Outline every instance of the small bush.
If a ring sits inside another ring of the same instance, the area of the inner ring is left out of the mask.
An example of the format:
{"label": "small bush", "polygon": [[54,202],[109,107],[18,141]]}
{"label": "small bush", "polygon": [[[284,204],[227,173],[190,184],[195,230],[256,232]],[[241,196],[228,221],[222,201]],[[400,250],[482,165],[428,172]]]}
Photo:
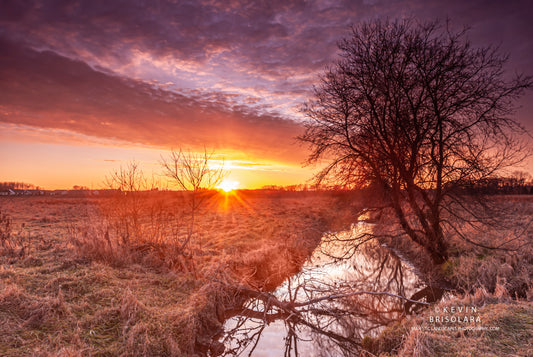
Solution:
{"label": "small bush", "polygon": [[22,258],[26,257],[29,253],[31,247],[31,243],[30,236],[22,233],[24,232],[20,232],[16,234],[13,233],[13,224],[11,216],[0,211],[0,254],[4,254],[9,256],[18,258]]}
{"label": "small bush", "polygon": [[9,248],[11,244],[12,236],[12,221],[10,216],[0,211],[0,241],[3,249]]}

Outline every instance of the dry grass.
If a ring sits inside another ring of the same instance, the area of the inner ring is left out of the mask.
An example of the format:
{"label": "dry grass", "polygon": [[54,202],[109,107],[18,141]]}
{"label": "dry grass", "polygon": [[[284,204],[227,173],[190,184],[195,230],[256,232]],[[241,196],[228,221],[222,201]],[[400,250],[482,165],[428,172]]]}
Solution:
{"label": "dry grass", "polygon": [[[455,295],[427,309],[418,316],[412,316],[389,327],[376,339],[368,338],[363,341],[364,347],[376,355],[389,356],[533,356],[533,272],[533,224],[528,224],[533,216],[533,198],[526,196],[506,196],[499,199],[496,207],[507,216],[506,224],[477,229],[464,225],[463,232],[468,238],[484,245],[498,246],[505,242],[510,242],[502,246],[507,250],[489,249],[468,243],[456,236],[450,235],[451,251],[450,260],[432,274],[443,275],[453,283],[457,289]],[[475,326],[495,327],[499,330],[423,330],[414,327],[445,327],[451,324],[428,324],[429,317],[436,314],[434,309],[460,305],[477,306],[482,323]],[[395,246],[412,257],[417,256],[412,247],[405,247],[400,243]],[[417,265],[423,272],[427,262],[419,260]]]}
{"label": "dry grass", "polygon": [[[95,199],[44,197],[0,198],[3,217],[0,224],[13,249],[3,250],[0,259],[0,356],[34,355],[39,356],[178,356],[214,353],[222,348],[210,338],[219,331],[224,320],[224,310],[240,302],[240,297],[223,286],[224,281],[236,282],[258,289],[271,290],[289,275],[297,271],[314,248],[323,231],[340,229],[352,220],[347,203],[325,194],[244,192],[239,196],[218,196],[197,216],[195,233],[186,255],[173,249],[182,242],[188,227],[187,207],[179,196],[156,195],[133,203],[127,198],[103,198]],[[463,289],[466,295],[439,304],[474,304],[480,307],[483,324],[500,325],[500,331],[451,333],[411,330],[412,326],[424,323],[431,310],[389,327],[377,339],[366,339],[362,342],[373,354],[415,356],[531,355],[532,323],[533,310],[530,303],[513,301],[514,296],[533,298],[531,226],[515,243],[521,249],[509,252],[490,251],[469,246],[458,240],[453,240],[454,255],[441,272]],[[517,198],[511,205],[516,208],[514,225],[497,232],[480,232],[478,238],[485,242],[509,238],[520,228],[525,216],[533,215],[533,202]]]}
{"label": "dry grass", "polygon": [[[533,306],[529,303],[522,301],[511,301],[507,298],[491,294],[485,292],[467,296],[466,298],[454,300],[437,305],[441,308],[448,304],[478,306],[481,323],[476,325],[488,329],[455,331],[417,331],[413,330],[407,335],[404,343],[397,355],[404,356],[523,356],[531,356],[533,351]],[[426,323],[429,314],[434,314],[433,309],[415,319],[412,323],[421,325]]]}
{"label": "dry grass", "polygon": [[[22,232],[28,237],[29,247],[23,257],[2,254],[0,259],[0,356],[34,355],[39,356],[180,356],[220,351],[220,346],[211,342],[211,337],[219,331],[224,320],[224,309],[238,303],[240,298],[218,283],[228,279],[259,288],[270,289],[296,270],[317,243],[321,230],[327,229],[334,216],[329,213],[332,202],[330,196],[289,194],[278,196],[250,192],[239,196],[222,197],[206,207],[198,219],[196,232],[189,253],[195,263],[194,269],[185,269],[173,260],[171,246],[182,238],[186,219],[179,197],[164,197],[143,202],[139,207],[137,227],[129,226],[126,237],[122,219],[130,219],[116,201],[107,198],[95,199],[46,197],[16,197],[3,200],[1,207],[12,219],[13,232]],[[140,250],[143,246],[151,249]]]}
{"label": "dry grass", "polygon": [[[52,355],[62,355],[65,348],[84,355],[181,355],[177,348],[194,349],[194,338],[188,339],[182,328],[188,325],[187,314],[182,313],[188,301],[187,292],[197,284],[190,278],[156,274],[139,271],[120,271],[101,264],[82,264],[68,268],[60,266],[52,273],[29,267],[19,271],[3,285],[0,307],[1,320],[7,322],[2,328],[0,354],[7,356],[42,354],[46,351]],[[38,286],[46,281],[45,286]]]}
{"label": "dry grass", "polygon": [[[405,320],[389,327],[377,339],[367,338],[363,341],[364,347],[377,356],[402,356],[406,357],[447,356],[467,356],[471,357],[484,356],[496,357],[503,356],[521,356],[525,357],[533,355],[533,305],[525,301],[510,300],[509,295],[491,294],[480,288],[474,293],[461,298],[456,297],[448,299],[428,308],[419,315],[409,317]],[[449,308],[461,306],[477,307],[477,312],[472,314],[481,320],[473,324],[431,322],[430,318],[440,314],[444,308]]]}
{"label": "dry grass", "polygon": [[469,238],[486,246],[501,246],[505,250],[487,248],[475,246],[456,237],[452,237],[452,255],[449,260],[442,268],[443,273],[450,279],[457,288],[464,292],[471,293],[480,288],[485,289],[490,292],[495,292],[498,283],[506,289],[512,297],[527,298],[528,293],[533,289],[533,198],[526,196],[509,196],[501,199],[498,205],[506,219],[504,224],[478,229],[467,227],[463,230]]}

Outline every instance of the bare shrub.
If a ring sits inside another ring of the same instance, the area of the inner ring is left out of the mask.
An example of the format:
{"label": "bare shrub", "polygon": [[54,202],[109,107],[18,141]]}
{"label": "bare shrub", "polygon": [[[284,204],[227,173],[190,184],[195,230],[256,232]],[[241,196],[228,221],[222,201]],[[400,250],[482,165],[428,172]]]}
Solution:
{"label": "bare shrub", "polygon": [[156,187],[154,179],[148,180],[137,162],[132,162],[111,173],[106,179],[106,185],[116,191],[111,199],[102,201],[90,222],[80,227],[77,232],[73,232],[72,242],[77,248],[79,253],[118,265],[133,263],[146,263],[160,267],[175,268],[196,273],[196,261],[194,255],[197,251],[201,251],[201,239],[197,239],[192,248],[190,241],[200,233],[195,230],[195,222],[206,202],[213,194],[210,190],[220,183],[226,174],[222,165],[212,166],[212,155],[205,150],[203,154],[186,153],[180,150],[171,152],[168,158],[162,161],[164,172],[181,191],[177,193],[159,191]]}
{"label": "bare shrub", "polygon": [[185,196],[190,207],[190,212],[189,227],[186,238],[180,248],[182,250],[186,248],[195,232],[195,218],[209,196],[206,191],[212,190],[220,183],[228,173],[224,168],[223,163],[220,167],[215,167],[212,162],[214,153],[208,153],[204,147],[204,152],[200,154],[195,154],[191,152],[185,152],[182,150],[171,152],[168,158],[163,158],[162,165],[166,176],[171,179],[175,186],[179,189],[187,193]]}
{"label": "bare shrub", "polygon": [[182,266],[183,258],[179,256],[179,249],[182,243],[185,227],[182,223],[184,209],[177,206],[172,193],[159,191],[156,187],[154,178],[148,180],[137,162],[131,162],[126,167],[121,167],[106,178],[106,185],[116,192],[111,196],[98,201],[87,220],[70,229],[71,242],[75,247],[80,255],[106,262],[114,266],[124,266],[134,263],[141,264],[157,268]]}
{"label": "bare shrub", "polygon": [[70,229],[69,237],[71,242],[80,256],[92,259],[106,262],[113,266],[125,266],[131,264],[134,260],[132,258],[130,249],[123,244],[117,239],[111,237],[109,227],[104,225],[100,222],[93,220],[91,224],[85,224],[82,226],[77,226]]}
{"label": "bare shrub", "polygon": [[151,184],[145,176],[138,163],[132,161],[125,167],[121,167],[106,178],[106,184],[109,188],[117,191],[112,205],[102,207],[105,211],[106,216],[111,217],[114,227],[125,245],[131,240],[138,240],[142,235],[140,217],[144,202],[142,195],[143,191],[153,188],[153,179]]}
{"label": "bare shrub", "polygon": [[16,258],[25,258],[30,253],[31,247],[31,238],[29,234],[25,234],[22,230],[15,234],[13,231],[13,224],[11,216],[0,211],[0,253]]}
{"label": "bare shrub", "polygon": [[12,221],[10,216],[0,211],[0,239],[1,245],[4,250],[9,249],[11,249],[12,243]]}
{"label": "bare shrub", "polygon": [[[179,254],[178,246],[175,242],[175,235],[171,232],[173,227],[169,227],[173,221],[161,221],[157,224],[147,220],[146,213],[142,213],[138,229],[138,236],[134,239],[125,240],[121,233],[123,228],[117,218],[95,212],[87,222],[78,225],[70,229],[70,241],[80,256],[101,261],[116,267],[124,267],[133,264],[138,264],[160,270],[172,269],[182,267],[182,258]],[[154,231],[163,231],[155,236]]]}

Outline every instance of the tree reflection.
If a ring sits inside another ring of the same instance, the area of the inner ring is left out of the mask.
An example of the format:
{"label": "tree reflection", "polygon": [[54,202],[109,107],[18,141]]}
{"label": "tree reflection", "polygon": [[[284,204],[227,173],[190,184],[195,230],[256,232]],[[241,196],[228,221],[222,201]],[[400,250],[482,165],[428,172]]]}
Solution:
{"label": "tree reflection", "polygon": [[282,350],[285,356],[312,355],[320,356],[337,355],[353,355],[361,351],[361,341],[365,335],[375,336],[386,326],[402,318],[418,306],[427,305],[427,301],[434,301],[442,296],[442,290],[425,287],[409,267],[388,249],[384,248],[371,239],[371,234],[363,232],[356,250],[346,252],[344,238],[337,236],[326,237],[322,242],[320,251],[316,252],[300,273],[290,279],[273,293],[256,291],[239,286],[239,293],[249,298],[241,308],[227,312],[226,331],[222,341],[226,347],[224,355],[253,355],[262,350],[263,354],[279,355]]}

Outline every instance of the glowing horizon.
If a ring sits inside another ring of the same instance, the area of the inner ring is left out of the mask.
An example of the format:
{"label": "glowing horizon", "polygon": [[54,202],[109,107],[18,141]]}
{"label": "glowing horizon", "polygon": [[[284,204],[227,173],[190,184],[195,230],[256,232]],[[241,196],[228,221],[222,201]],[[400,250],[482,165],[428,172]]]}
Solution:
{"label": "glowing horizon", "polygon": [[[96,189],[105,188],[105,178],[114,171],[134,161],[138,163],[146,176],[157,180],[160,187],[173,187],[162,175],[161,158],[169,154],[171,149],[160,148],[123,142],[116,143],[92,137],[83,137],[82,141],[73,133],[38,131],[26,128],[20,131],[4,129],[0,134],[0,151],[12,153],[4,158],[4,168],[0,182],[24,182],[46,189],[68,189],[76,185]],[[295,164],[263,160],[246,154],[228,150],[214,151],[213,164],[222,165],[229,174],[225,181],[238,182],[238,188],[253,189],[272,184],[289,185],[304,183],[312,178],[312,170]]]}

